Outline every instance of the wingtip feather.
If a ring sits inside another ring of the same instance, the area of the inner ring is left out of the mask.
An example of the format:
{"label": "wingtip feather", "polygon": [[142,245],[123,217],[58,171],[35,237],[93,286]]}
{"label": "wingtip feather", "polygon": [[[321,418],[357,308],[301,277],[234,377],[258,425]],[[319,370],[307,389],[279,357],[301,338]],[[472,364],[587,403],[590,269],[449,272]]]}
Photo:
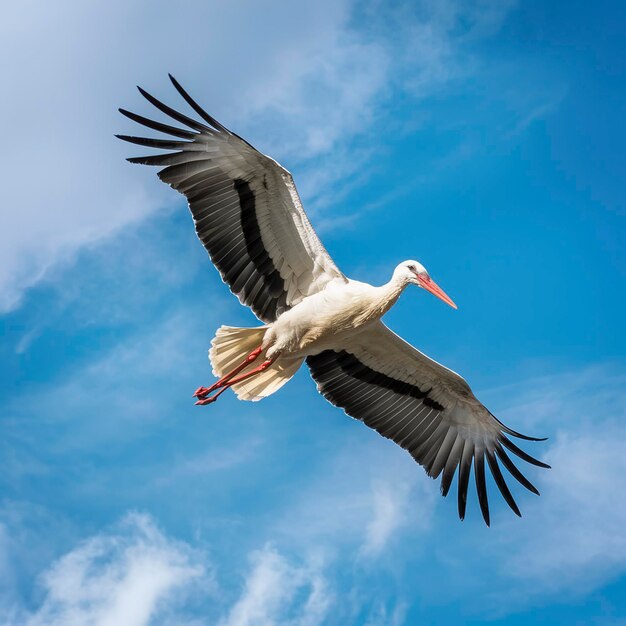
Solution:
{"label": "wingtip feather", "polygon": [[516,466],[499,443],[496,446],[495,450],[498,457],[509,472],[515,479],[527,489],[538,496],[541,494],[536,487],[528,480]]}
{"label": "wingtip feather", "polygon": [[194,109],[197,114],[214,128],[221,132],[229,133],[228,129],[219,122],[212,116],[207,113],[189,94],[172,74],[168,73],[168,76],[174,87],[187,103]]}
{"label": "wingtip feather", "polygon": [[484,452],[481,450],[477,450],[474,455],[474,468],[476,488],[482,515],[486,525],[490,527],[490,514],[488,500],[484,467]]}
{"label": "wingtip feather", "polygon": [[511,493],[499,467],[493,451],[488,450],[486,455],[489,467],[494,480],[501,494],[513,512],[521,518],[521,513],[517,504]]}
{"label": "wingtip feather", "polygon": [[512,429],[506,425],[500,420],[490,411],[488,411],[491,416],[502,428],[506,433],[510,435],[523,440],[532,441],[543,441],[547,440],[547,437],[543,438],[539,438],[522,434]]}
{"label": "wingtip feather", "polygon": [[523,460],[533,465],[547,469],[551,469],[549,465],[533,457],[519,448],[519,447],[512,443],[506,436],[501,436],[501,443],[517,456]]}

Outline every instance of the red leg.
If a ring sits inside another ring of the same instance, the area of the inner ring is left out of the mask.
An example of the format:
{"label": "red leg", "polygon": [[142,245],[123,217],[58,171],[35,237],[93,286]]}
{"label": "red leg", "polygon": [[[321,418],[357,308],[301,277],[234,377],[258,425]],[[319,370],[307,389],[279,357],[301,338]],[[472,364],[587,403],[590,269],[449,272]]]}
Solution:
{"label": "red leg", "polygon": [[237,383],[247,379],[253,376],[262,372],[274,363],[273,359],[268,359],[258,366],[251,371],[229,380],[226,384],[227,388]]}
{"label": "red leg", "polygon": [[229,380],[222,384],[222,389],[212,396],[208,397],[205,396],[200,398],[195,404],[198,405],[204,405],[209,404],[217,400],[218,397],[231,386],[258,374],[264,371],[275,362],[271,359],[268,359],[251,371]]}
{"label": "red leg", "polygon": [[229,380],[244,369],[248,365],[256,360],[261,353],[262,347],[260,346],[251,352],[242,363],[226,374],[209,387],[199,387],[194,393],[192,397],[196,397],[201,398],[206,396],[216,389],[224,385]]}

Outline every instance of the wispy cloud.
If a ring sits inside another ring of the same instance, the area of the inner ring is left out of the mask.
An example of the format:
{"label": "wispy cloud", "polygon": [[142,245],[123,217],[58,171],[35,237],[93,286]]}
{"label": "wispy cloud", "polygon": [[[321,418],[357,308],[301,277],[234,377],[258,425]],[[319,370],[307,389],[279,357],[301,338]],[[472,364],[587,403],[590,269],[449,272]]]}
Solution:
{"label": "wispy cloud", "polygon": [[407,482],[391,482],[375,481],[372,486],[372,505],[371,517],[366,526],[365,539],[362,548],[362,553],[367,556],[373,556],[379,554],[385,547],[394,532],[398,531],[402,524],[406,522],[411,484]]}
{"label": "wispy cloud", "polygon": [[550,450],[550,459],[555,467],[545,482],[544,493],[545,501],[530,525],[524,526],[518,539],[522,544],[511,548],[511,557],[508,561],[509,570],[514,576],[537,584],[541,594],[560,592],[585,592],[626,570],[626,503],[620,495],[626,493],[626,429],[602,422],[592,429],[573,429],[570,433],[562,432]]}
{"label": "wispy cloud", "polygon": [[276,626],[281,625],[316,626],[323,623],[333,600],[333,596],[317,564],[313,563],[298,566],[291,563],[274,548],[268,545],[262,549],[251,554],[250,559],[251,568],[245,580],[243,592],[224,619],[219,622],[220,626]]}
{"label": "wispy cloud", "polygon": [[[521,610],[555,596],[562,599],[583,595],[626,572],[626,542],[623,531],[626,520],[626,508],[620,495],[626,491],[626,430],[623,425],[626,414],[626,380],[623,367],[609,363],[561,373],[547,374],[486,392],[494,404],[508,404],[509,421],[523,426],[527,431],[541,423],[541,432],[553,433],[554,441],[543,444],[539,456],[551,463],[552,469],[533,479],[543,493],[540,498],[522,493],[524,517],[520,520],[511,516],[496,516],[488,537],[478,528],[472,531],[471,541],[486,551],[495,568],[483,568],[480,584],[472,583],[472,597],[482,598],[473,610],[501,615]],[[462,553],[459,537],[452,536],[447,554]],[[459,566],[459,573],[476,565],[473,557],[468,555],[468,561]],[[516,595],[502,593],[515,585]],[[499,498],[493,493],[493,502]]]}
{"label": "wispy cloud", "polygon": [[626,430],[623,425],[626,414],[626,377],[621,367],[610,364],[555,376],[546,376],[527,383],[526,400],[521,402],[518,411],[535,417],[526,421],[541,420],[554,423],[557,438],[544,454],[554,468],[543,478],[542,500],[533,503],[528,519],[512,534],[510,523],[503,528],[501,538],[507,575],[524,582],[528,595],[539,597],[555,593],[581,594],[626,571],[626,538],[622,530],[626,524],[626,506],[620,495],[626,491]]}
{"label": "wispy cloud", "polygon": [[391,605],[379,604],[372,609],[364,626],[400,626],[405,623],[406,615],[408,606],[406,602],[402,601]]}
{"label": "wispy cloud", "polygon": [[[242,572],[243,588],[238,596],[229,588],[226,595],[236,597],[230,605],[221,599],[219,572],[209,562],[205,551],[166,535],[149,515],[129,512],[122,521],[81,542],[51,564],[38,577],[41,599],[32,607],[27,607],[15,593],[12,601],[5,597],[0,598],[0,619],[4,626],[143,626],[149,625],[218,623],[222,626],[317,626],[326,622],[330,608],[336,600],[335,592],[324,574],[324,563],[318,559],[303,561],[283,555],[269,543],[249,553],[247,572]],[[0,525],[0,547],[11,541]]]}
{"label": "wispy cloud", "polygon": [[250,462],[255,452],[263,442],[259,438],[245,439],[234,446],[230,446],[225,449],[215,449],[190,457],[186,455],[182,458],[173,460],[168,472],[157,479],[155,486],[161,487],[191,477],[203,476],[228,469],[241,464]]}
{"label": "wispy cloud", "polygon": [[[100,6],[65,0],[53,8],[43,5],[33,12],[29,5],[15,5],[5,11],[1,28],[0,50],[5,58],[12,58],[5,79],[20,97],[4,98],[0,104],[0,114],[11,121],[4,139],[14,146],[13,153],[1,162],[13,184],[4,186],[0,200],[3,207],[0,247],[0,312],[17,307],[25,289],[39,281],[58,261],[72,259],[75,252],[176,201],[174,195],[148,174],[123,162],[128,150],[112,136],[126,127],[117,106],[142,107],[131,88],[138,80],[151,89],[167,88],[165,72],[173,71],[216,116],[229,112],[224,121],[231,123],[258,114],[255,137],[284,137],[294,149],[311,154],[330,149],[339,134],[361,127],[371,95],[381,89],[384,63],[375,46],[348,35],[349,1],[292,6],[277,0],[257,6],[242,2],[223,4],[194,1],[184,7],[141,2],[130,5],[117,1]],[[189,15],[204,28],[202,37],[189,37]],[[13,53],[25,41],[29,42],[28,51],[16,57]],[[193,58],[194,77],[176,71],[189,66]],[[263,132],[271,111],[275,113],[272,124]],[[161,19],[148,19],[156,10]],[[237,32],[237,37],[225,36],[229,32]]]}
{"label": "wispy cloud", "polygon": [[407,528],[423,530],[429,528],[436,500],[431,481],[416,467],[414,461],[387,441],[375,439],[376,434],[364,429],[352,434],[345,445],[339,448],[335,457],[322,471],[316,473],[304,488],[302,496],[282,512],[274,530],[274,536],[293,549],[303,552],[320,550],[329,555],[342,551],[343,557],[358,562],[374,561],[395,547]]}
{"label": "wispy cloud", "polygon": [[[243,583],[224,587],[226,601],[214,601],[209,594],[202,597],[206,615],[217,615],[221,626],[256,624],[314,625],[324,623],[402,624],[415,600],[415,571],[446,566],[446,598],[463,598],[468,610],[496,615],[518,611],[552,596],[579,596],[626,571],[626,544],[623,539],[626,510],[618,497],[625,489],[624,371],[614,366],[598,366],[563,374],[547,375],[486,392],[497,406],[505,401],[526,427],[535,421],[533,415],[548,423],[557,434],[553,445],[544,445],[544,455],[554,467],[537,481],[543,496],[523,496],[523,520],[504,514],[504,506],[494,497],[494,525],[486,531],[477,519],[461,525],[451,518],[453,506],[439,498],[434,483],[400,450],[364,429],[354,429],[342,446],[340,437],[333,462],[283,488],[291,494],[280,507],[273,503],[269,517],[259,516],[250,543],[226,549],[234,564],[247,559],[247,568],[236,567]],[[45,625],[86,621],[89,615],[120,616],[126,609],[124,589],[134,589],[144,599],[129,623],[144,624],[159,606],[176,606],[175,596],[195,587],[194,581],[207,580],[207,563],[198,551],[165,537],[148,517],[130,517],[121,530],[107,531],[73,549],[41,577],[45,596],[41,606],[27,614],[15,603],[10,624]],[[224,458],[198,455],[172,465],[174,487],[198,474],[234,467],[247,454],[245,446],[224,451]],[[437,602],[443,591],[435,580],[420,580],[420,602]],[[378,575],[397,582],[375,592]],[[515,598],[501,592],[515,584]],[[339,594],[350,601],[338,603]],[[54,621],[58,613],[65,621]]]}
{"label": "wispy cloud", "polygon": [[[119,105],[142,109],[146,105],[129,88],[137,81],[160,93],[166,89],[165,71],[176,72],[193,94],[221,118],[280,159],[286,158],[321,182],[303,191],[315,211],[335,199],[368,170],[362,156],[373,149],[345,150],[351,139],[378,124],[387,115],[390,96],[399,90],[419,99],[471,68],[466,42],[495,30],[510,7],[508,3],[406,3],[389,10],[376,2],[359,3],[345,0],[293,6],[277,0],[257,6],[241,2],[222,4],[193,2],[182,9],[176,5],[135,3],[131,5],[116,1],[100,6],[65,0],[53,8],[42,6],[35,12],[18,3],[4,13],[0,52],[13,59],[7,80],[21,97],[2,99],[0,113],[12,122],[4,139],[15,148],[2,164],[13,183],[2,190],[3,220],[0,243],[0,312],[18,307],[25,290],[42,279],[59,261],[73,259],[78,249],[96,243],[174,202],[175,197],[149,174],[124,164],[127,147],[118,144],[111,135],[131,127],[115,113]],[[189,15],[206,29],[203,37],[188,37]],[[28,52],[17,59],[11,52],[28,40]],[[376,13],[380,27],[370,28],[370,15]],[[190,59],[194,61],[193,76],[184,74]],[[158,10],[159,21],[145,18]],[[111,46],[111,33],[115,31],[115,46]],[[334,175],[314,176],[322,170]],[[39,94],[46,93],[45,107]]]}
{"label": "wispy cloud", "polygon": [[168,538],[156,526],[149,516],[131,513],[118,527],[89,539],[55,562],[40,578],[43,598],[39,607],[33,612],[18,606],[10,608],[7,625],[40,626],[140,626],[165,623],[173,612],[179,612],[181,599],[201,585],[206,589],[210,589],[210,575],[202,556],[193,551],[188,545]]}

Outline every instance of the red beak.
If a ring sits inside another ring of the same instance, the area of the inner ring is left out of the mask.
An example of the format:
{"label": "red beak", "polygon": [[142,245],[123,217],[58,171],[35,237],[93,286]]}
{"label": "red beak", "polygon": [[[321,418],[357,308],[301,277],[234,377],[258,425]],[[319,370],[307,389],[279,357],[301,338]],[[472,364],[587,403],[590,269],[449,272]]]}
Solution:
{"label": "red beak", "polygon": [[422,287],[455,309],[458,308],[452,300],[430,277],[418,274],[416,274],[419,283],[421,287]]}

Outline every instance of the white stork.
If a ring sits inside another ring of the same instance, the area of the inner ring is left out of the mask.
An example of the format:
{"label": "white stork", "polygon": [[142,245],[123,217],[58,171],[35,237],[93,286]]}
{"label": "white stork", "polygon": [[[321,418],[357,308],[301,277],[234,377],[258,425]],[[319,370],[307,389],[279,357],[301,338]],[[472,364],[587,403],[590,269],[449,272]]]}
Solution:
{"label": "white stork", "polygon": [[441,494],[446,496],[458,467],[458,513],[463,520],[472,461],[481,511],[487,526],[490,518],[485,477],[485,458],[501,494],[517,516],[521,513],[502,475],[496,456],[513,477],[533,493],[539,493],[511,461],[504,448],[533,465],[550,467],[519,449],[506,435],[538,442],[505,426],[477,400],[464,378],[424,355],[388,329],[380,320],[408,285],[417,285],[457,308],[418,261],[400,262],[388,283],[377,287],[347,278],[337,267],[318,238],[304,212],[291,173],[207,114],[170,75],[174,87],[204,122],[180,114],[139,87],[140,92],[152,105],[187,128],[173,127],[121,109],[120,113],[144,126],[168,135],[167,140],[119,135],[121,140],[170,152],[127,159],[131,162],[162,167],[159,178],[187,197],[199,239],[232,292],[265,324],[255,328],[220,327],[208,353],[217,381],[209,387],[201,387],[194,393],[200,405],[212,403],[229,387],[243,400],[257,400],[270,395],[287,382],[305,360],[321,394],[330,402],[407,450],[432,478],[442,475]]}

